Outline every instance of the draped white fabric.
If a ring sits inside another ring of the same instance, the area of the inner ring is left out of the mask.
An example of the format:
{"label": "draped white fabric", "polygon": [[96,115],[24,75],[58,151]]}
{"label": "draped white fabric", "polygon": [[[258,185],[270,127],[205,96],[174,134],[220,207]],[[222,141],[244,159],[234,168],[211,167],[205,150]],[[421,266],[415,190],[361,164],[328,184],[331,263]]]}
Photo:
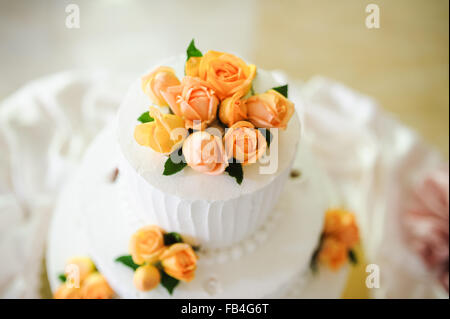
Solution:
{"label": "draped white fabric", "polygon": [[[0,254],[2,262],[0,266],[0,297],[21,298],[39,298],[39,278],[49,221],[56,198],[64,183],[77,166],[88,144],[108,121],[112,120],[130,79],[99,71],[90,73],[66,72],[32,82],[3,102],[0,107]],[[409,250],[400,229],[400,204],[405,192],[427,171],[442,164],[439,154],[428,146],[413,132],[382,111],[371,98],[359,94],[340,84],[324,78],[315,78],[304,84],[289,80],[291,99],[295,100],[301,95],[304,100],[299,110],[304,120],[304,137],[310,141],[314,152],[321,165],[330,175],[339,194],[335,204],[351,209],[356,213],[361,227],[363,244],[368,261],[380,266],[381,288],[371,290],[374,297],[431,297],[448,296],[430,275],[416,254]]]}
{"label": "draped white fabric", "polygon": [[380,272],[380,286],[370,290],[372,296],[379,298],[426,298],[449,297],[438,283],[436,278],[426,269],[420,258],[408,245],[403,229],[404,201],[409,200],[409,194],[419,181],[434,169],[445,165],[437,151],[426,145],[420,137],[380,109],[374,100],[359,94],[340,84],[323,78],[315,78],[305,85],[302,90],[307,104],[305,112],[305,132],[311,143],[317,157],[331,177],[340,196],[338,205],[351,209],[357,215],[361,230],[363,245],[368,262],[376,265]]}

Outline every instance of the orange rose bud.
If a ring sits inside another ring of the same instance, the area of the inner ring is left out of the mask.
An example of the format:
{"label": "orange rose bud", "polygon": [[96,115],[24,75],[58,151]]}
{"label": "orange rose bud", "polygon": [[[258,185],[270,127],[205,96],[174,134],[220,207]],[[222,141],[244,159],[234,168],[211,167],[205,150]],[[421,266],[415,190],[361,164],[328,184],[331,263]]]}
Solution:
{"label": "orange rose bud", "polygon": [[154,265],[149,264],[144,266],[139,267],[134,273],[133,282],[136,288],[141,291],[148,291],[153,289],[158,286],[161,280],[161,276],[159,271]]}
{"label": "orange rose bud", "polygon": [[160,255],[164,249],[164,242],[163,233],[162,229],[155,225],[150,225],[142,228],[132,235],[129,246],[129,250],[132,257],[134,263],[141,265],[146,262],[151,263],[157,261]]}
{"label": "orange rose bud", "polygon": [[161,263],[165,272],[172,277],[182,281],[188,282],[194,279],[195,275],[195,271],[197,267],[197,257],[190,245],[183,243],[177,243],[167,248],[161,256]]}
{"label": "orange rose bud", "polygon": [[347,262],[348,258],[348,250],[346,245],[332,237],[326,237],[323,242],[320,250],[318,258],[319,262],[323,263],[333,270],[337,270],[341,267]]}
{"label": "orange rose bud", "polygon": [[83,299],[110,299],[114,296],[114,292],[107,282],[103,275],[97,272],[98,273],[93,273],[88,276],[83,283],[81,290],[81,294]]}
{"label": "orange rose bud", "polygon": [[148,95],[153,103],[160,106],[166,106],[168,105],[161,93],[171,86],[179,85],[181,83],[176,76],[175,72],[172,68],[164,66],[160,66],[148,74],[142,77],[141,82],[144,93]]}
{"label": "orange rose bud", "polygon": [[358,243],[359,239],[359,231],[354,214],[341,209],[333,209],[326,212],[324,231],[325,236],[331,236],[342,242],[344,244],[349,248],[351,248]]}
{"label": "orange rose bud", "polygon": [[240,99],[242,98],[241,92],[238,92],[222,101],[220,105],[219,112],[219,117],[222,122],[229,127],[235,123],[239,121],[245,120],[247,116],[247,107],[245,101]]}
{"label": "orange rose bud", "polygon": [[255,128],[251,122],[241,121],[236,123],[228,129],[224,137],[225,148],[228,159],[233,157],[236,159],[243,165],[254,163],[263,155],[267,148],[267,141],[259,130]]}
{"label": "orange rose bud", "polygon": [[285,129],[288,122],[294,113],[295,109],[293,103],[287,99],[281,94],[274,90],[270,90],[264,93],[255,95],[246,100],[247,106],[247,119],[259,128],[278,128]]}
{"label": "orange rose bud", "polygon": [[255,65],[248,65],[241,59],[231,54],[214,51],[208,51],[200,60],[198,71],[198,75],[201,79],[206,81],[211,84],[218,97],[222,100],[239,92],[243,96],[249,91],[253,80],[256,74],[256,69]]}
{"label": "orange rose bud", "polygon": [[65,283],[64,282],[57,290],[54,294],[53,298],[56,299],[81,299],[81,288],[70,287],[70,286]]}

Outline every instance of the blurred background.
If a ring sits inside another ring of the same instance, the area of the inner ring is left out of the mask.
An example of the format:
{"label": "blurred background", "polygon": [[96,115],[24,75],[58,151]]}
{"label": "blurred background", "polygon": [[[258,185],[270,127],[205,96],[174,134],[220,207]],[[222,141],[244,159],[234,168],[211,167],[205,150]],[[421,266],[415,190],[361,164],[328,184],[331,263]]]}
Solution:
{"label": "blurred background", "polygon": [[[131,79],[141,74],[157,61],[167,56],[184,52],[189,41],[194,37],[200,50],[211,49],[234,52],[264,69],[278,69],[301,81],[306,81],[315,75],[322,75],[338,81],[376,99],[382,108],[424,137],[425,141],[437,148],[447,161],[449,152],[449,0],[370,0],[317,0],[313,1],[295,0],[230,0],[226,1],[196,0],[135,1],[129,0],[64,1],[38,0],[0,0],[0,101],[30,81],[57,72],[74,69],[104,69]],[[365,265],[361,264],[353,273],[353,287],[346,290],[345,297],[367,297],[363,283]],[[380,7],[380,29],[366,28],[366,6],[372,2]],[[66,28],[67,4],[78,4],[80,11],[80,29]]]}
{"label": "blurred background", "polygon": [[[445,0],[407,0],[385,1],[343,0],[339,1],[325,0],[308,1],[296,0],[269,1],[265,0],[244,0],[214,1],[200,0],[178,1],[171,0],[161,1],[106,0],[82,1],[20,0],[16,1],[0,0],[0,100],[29,81],[48,74],[67,69],[103,68],[135,76],[157,59],[183,51],[191,38],[196,38],[199,48],[204,50],[208,48],[236,52],[263,68],[269,69],[278,68],[297,78],[304,80],[318,74],[330,77],[373,97],[387,110],[393,113],[402,122],[418,131],[428,142],[437,147],[448,160],[449,148],[449,19],[449,2]],[[380,29],[369,29],[365,27],[366,7],[371,2],[380,7]],[[80,29],[68,29],[65,25],[66,15],[65,8],[72,2],[80,7]]]}

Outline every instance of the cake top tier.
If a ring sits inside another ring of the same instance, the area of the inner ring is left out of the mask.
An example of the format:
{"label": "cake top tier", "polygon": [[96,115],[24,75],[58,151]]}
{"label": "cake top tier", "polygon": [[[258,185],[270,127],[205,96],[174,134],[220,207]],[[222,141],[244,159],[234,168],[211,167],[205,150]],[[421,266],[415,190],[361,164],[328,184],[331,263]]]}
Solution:
{"label": "cake top tier", "polygon": [[[300,134],[300,121],[294,110],[294,104],[286,98],[287,84],[270,72],[259,69],[242,61],[245,65],[229,70],[229,64],[215,73],[226,72],[220,77],[227,80],[234,76],[243,78],[235,87],[214,83],[214,79],[203,80],[198,73],[198,59],[204,59],[213,54],[222,54],[214,51],[209,51],[201,58],[192,56],[186,63],[186,55],[171,57],[151,69],[149,73],[132,83],[118,113],[117,121],[118,137],[123,157],[137,173],[150,184],[164,192],[188,199],[225,200],[251,193],[267,185],[289,166],[293,159]],[[206,139],[213,150],[201,149]],[[176,134],[167,133],[167,128],[175,129]],[[188,164],[176,164],[179,159]]]}

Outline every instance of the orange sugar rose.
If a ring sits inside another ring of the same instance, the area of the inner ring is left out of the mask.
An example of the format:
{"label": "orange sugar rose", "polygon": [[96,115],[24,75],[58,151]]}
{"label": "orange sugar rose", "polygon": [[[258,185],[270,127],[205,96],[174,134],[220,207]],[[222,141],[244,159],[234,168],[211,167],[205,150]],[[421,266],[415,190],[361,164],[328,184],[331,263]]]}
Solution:
{"label": "orange sugar rose", "polygon": [[183,243],[176,243],[171,246],[165,250],[161,257],[161,263],[163,267],[165,272],[171,276],[182,281],[188,282],[194,279],[195,275],[195,271],[197,267],[197,257],[191,246],[187,244]]}
{"label": "orange sugar rose", "polygon": [[239,92],[244,95],[249,91],[253,80],[256,74],[256,69],[255,65],[248,65],[241,59],[231,54],[222,52],[212,51],[208,51],[202,58],[191,58],[187,61],[186,70],[186,75],[193,76],[197,76],[201,79],[207,81],[212,87],[221,101],[222,100]]}
{"label": "orange sugar rose", "polygon": [[104,276],[99,273],[93,273],[87,277],[83,284],[81,288],[81,294],[83,299],[111,299],[115,293],[109,285]]}
{"label": "orange sugar rose", "polygon": [[245,120],[247,117],[247,110],[246,101],[241,99],[242,95],[240,91],[222,101],[220,105],[219,112],[219,117],[222,123],[223,123],[229,127],[235,123],[239,121]]}
{"label": "orange sugar rose", "polygon": [[255,95],[246,100],[247,110],[247,119],[257,127],[262,128],[278,128],[285,129],[288,122],[294,113],[294,104],[281,94],[274,90],[270,90],[264,93]]}
{"label": "orange sugar rose", "polygon": [[359,239],[359,232],[358,228],[354,214],[341,209],[333,209],[326,212],[324,231],[325,236],[330,236],[335,238],[345,244],[349,248],[351,248],[358,243]]}
{"label": "orange sugar rose", "polygon": [[159,106],[166,106],[168,105],[162,94],[168,87],[178,85],[181,83],[176,76],[175,72],[172,68],[164,66],[160,66],[148,74],[142,77],[141,82],[142,88],[144,93],[148,95],[153,103]]}
{"label": "orange sugar rose", "polygon": [[347,262],[348,258],[348,250],[346,245],[332,237],[328,237],[330,238],[325,238],[322,244],[321,249],[319,253],[318,258],[320,262],[326,264],[329,268],[333,270],[337,270],[341,267]]}
{"label": "orange sugar rose", "polygon": [[142,228],[135,232],[131,238],[129,245],[129,250],[132,257],[134,263],[141,265],[146,262],[149,263],[157,261],[160,255],[164,249],[164,244],[163,231],[159,227],[155,225],[150,225]]}
{"label": "orange sugar rose", "polygon": [[255,163],[257,159],[263,155],[267,148],[267,141],[259,130],[254,127],[254,125],[249,122],[243,121],[239,121],[229,128],[224,137],[225,148],[228,159],[233,157],[239,161],[242,165],[246,165],[250,163]]}
{"label": "orange sugar rose", "polygon": [[81,299],[82,297],[81,292],[81,288],[70,287],[67,283],[64,283],[57,289],[53,296],[54,299]]}
{"label": "orange sugar rose", "polygon": [[197,78],[186,76],[183,79],[180,85],[170,87],[164,92],[162,94],[172,110],[175,114],[184,119],[186,128],[199,128],[204,129],[209,124],[214,121],[216,117],[219,100],[216,95],[210,84]]}
{"label": "orange sugar rose", "polygon": [[188,165],[195,170],[208,175],[219,175],[223,173],[228,164],[223,143],[221,138],[204,131],[197,131],[190,135],[185,141],[183,145],[183,153]]}

